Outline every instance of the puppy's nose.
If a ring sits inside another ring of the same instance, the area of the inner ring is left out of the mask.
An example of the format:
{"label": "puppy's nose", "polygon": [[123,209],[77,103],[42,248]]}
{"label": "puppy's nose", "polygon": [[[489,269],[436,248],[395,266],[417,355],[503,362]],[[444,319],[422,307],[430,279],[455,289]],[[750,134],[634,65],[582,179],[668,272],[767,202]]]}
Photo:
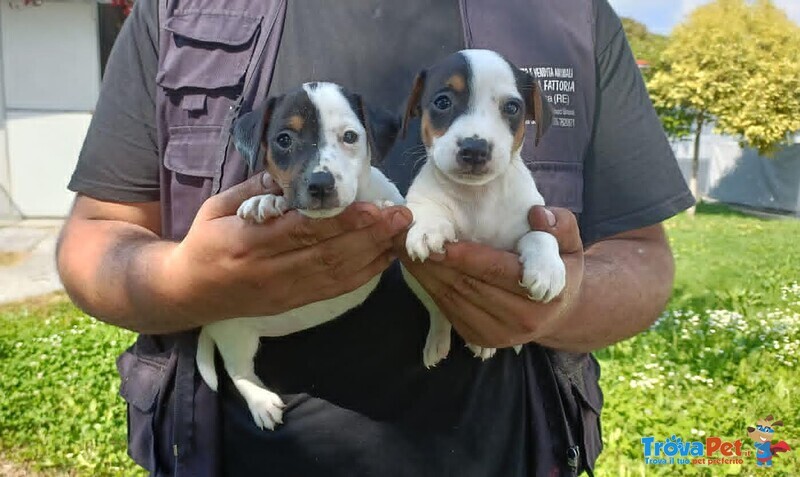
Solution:
{"label": "puppy's nose", "polygon": [[458,157],[459,160],[466,164],[473,165],[481,165],[486,163],[490,158],[490,148],[488,142],[484,139],[482,139],[475,137],[461,139],[457,144],[459,146]]}
{"label": "puppy's nose", "polygon": [[308,190],[310,196],[317,199],[321,199],[331,194],[335,188],[335,179],[330,172],[314,172],[309,179]]}

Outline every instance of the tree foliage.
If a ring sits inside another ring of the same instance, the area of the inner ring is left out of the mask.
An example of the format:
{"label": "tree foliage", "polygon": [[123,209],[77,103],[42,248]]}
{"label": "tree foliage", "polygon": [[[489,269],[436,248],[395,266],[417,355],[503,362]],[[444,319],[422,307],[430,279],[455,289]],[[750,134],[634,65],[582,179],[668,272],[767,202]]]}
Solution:
{"label": "tree foliage", "polygon": [[718,131],[739,137],[742,143],[755,148],[762,153],[768,153],[800,129],[800,28],[768,0],[760,0],[750,3],[743,0],[717,0],[695,10],[684,23],[676,28],[662,54],[662,67],[649,79],[648,88],[656,108],[674,111],[692,119],[695,129],[704,123],[714,122]]}

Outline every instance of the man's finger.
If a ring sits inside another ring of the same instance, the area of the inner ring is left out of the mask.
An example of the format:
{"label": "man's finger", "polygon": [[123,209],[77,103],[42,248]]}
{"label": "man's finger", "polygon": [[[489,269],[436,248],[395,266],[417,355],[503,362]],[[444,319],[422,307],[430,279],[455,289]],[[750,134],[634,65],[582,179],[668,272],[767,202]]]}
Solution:
{"label": "man's finger", "polygon": [[510,252],[502,251],[483,245],[472,242],[459,242],[446,245],[446,254],[440,259],[430,265],[440,265],[450,268],[459,272],[523,297],[527,296],[528,292],[525,288],[519,285],[522,275],[522,269],[518,255]]}
{"label": "man's finger", "polygon": [[576,218],[572,212],[564,208],[555,207],[533,206],[529,212],[528,219],[532,230],[547,232],[553,235],[557,240],[561,254],[582,252],[583,246]]}
{"label": "man's finger", "polygon": [[281,188],[274,182],[269,174],[265,172],[257,174],[241,183],[207,199],[197,214],[198,218],[202,220],[209,220],[226,216],[235,215],[238,209],[243,202],[248,199],[255,196],[269,193],[276,194],[281,193]]}
{"label": "man's finger", "polygon": [[242,231],[245,246],[261,248],[268,257],[312,246],[349,232],[364,229],[380,222],[393,231],[392,236],[407,228],[411,221],[410,211],[404,207],[394,207],[382,210],[369,203],[359,202],[349,206],[340,214],[335,217],[322,219],[310,219],[294,211],[263,224],[249,225]]}

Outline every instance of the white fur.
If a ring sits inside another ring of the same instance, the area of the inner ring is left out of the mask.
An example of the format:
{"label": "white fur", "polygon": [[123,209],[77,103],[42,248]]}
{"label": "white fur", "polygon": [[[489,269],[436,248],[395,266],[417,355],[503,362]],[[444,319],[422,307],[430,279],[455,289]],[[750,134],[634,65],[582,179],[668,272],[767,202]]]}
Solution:
{"label": "white fur", "polygon": [[[314,327],[333,319],[362,303],[379,283],[379,274],[357,289],[335,298],[309,304],[278,315],[263,317],[238,318],[217,322],[204,326],[199,337],[196,361],[201,376],[211,389],[217,391],[218,383],[214,361],[214,346],[218,349],[233,383],[246,401],[256,425],[260,428],[272,429],[282,422],[284,405],[280,397],[268,389],[255,374],[253,360],[259,345],[259,338],[284,336]],[[405,202],[396,187],[377,169],[370,166],[370,154],[364,129],[345,98],[334,85],[321,83],[316,90],[307,90],[318,110],[320,119],[324,127],[325,145],[320,152],[324,161],[319,164],[334,174],[340,195],[340,207],[326,211],[304,211],[308,216],[332,216],[354,201],[368,201],[384,206]],[[238,213],[241,218],[258,223],[283,214],[288,209],[282,196],[266,194],[247,199],[240,207]],[[351,146],[334,139],[349,128],[359,133],[359,140]]]}
{"label": "white fur", "polygon": [[[499,112],[500,102],[510,97],[520,98],[513,72],[507,63],[496,53],[484,50],[467,50],[462,52],[470,64],[472,76],[470,80],[470,109],[427,148],[428,159],[411,186],[406,197],[407,207],[413,212],[414,222],[407,235],[406,247],[411,259],[425,261],[431,253],[441,253],[445,243],[460,240],[468,240],[519,253],[523,269],[520,285],[527,289],[531,299],[548,302],[560,293],[565,285],[565,270],[554,236],[543,232],[531,232],[527,218],[530,207],[545,204],[531,174],[519,155],[519,150],[513,151],[513,135]],[[423,353],[423,361],[426,366],[434,366],[449,353],[451,326],[429,295],[411,274],[404,270],[406,280],[428,310],[431,324]],[[459,175],[456,160],[458,139],[475,135],[494,144],[489,173],[477,178],[465,178]],[[468,344],[475,356],[486,359],[494,355],[495,350]]]}

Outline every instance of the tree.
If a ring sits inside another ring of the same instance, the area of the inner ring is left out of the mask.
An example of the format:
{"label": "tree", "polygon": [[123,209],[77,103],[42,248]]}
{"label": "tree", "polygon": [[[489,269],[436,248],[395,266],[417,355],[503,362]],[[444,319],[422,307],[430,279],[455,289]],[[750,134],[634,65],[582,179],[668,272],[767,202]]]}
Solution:
{"label": "tree", "polygon": [[697,197],[697,174],[701,133],[704,125],[714,124],[717,131],[738,137],[742,146],[751,146],[763,154],[769,154],[779,145],[789,141],[792,134],[800,130],[800,28],[769,0],[756,0],[753,4],[742,0],[717,0],[692,12],[686,22],[675,29],[662,55],[663,68],[655,72],[647,84],[655,106],[662,111],[673,111],[689,119],[694,133],[694,145],[690,186],[693,194]]}

